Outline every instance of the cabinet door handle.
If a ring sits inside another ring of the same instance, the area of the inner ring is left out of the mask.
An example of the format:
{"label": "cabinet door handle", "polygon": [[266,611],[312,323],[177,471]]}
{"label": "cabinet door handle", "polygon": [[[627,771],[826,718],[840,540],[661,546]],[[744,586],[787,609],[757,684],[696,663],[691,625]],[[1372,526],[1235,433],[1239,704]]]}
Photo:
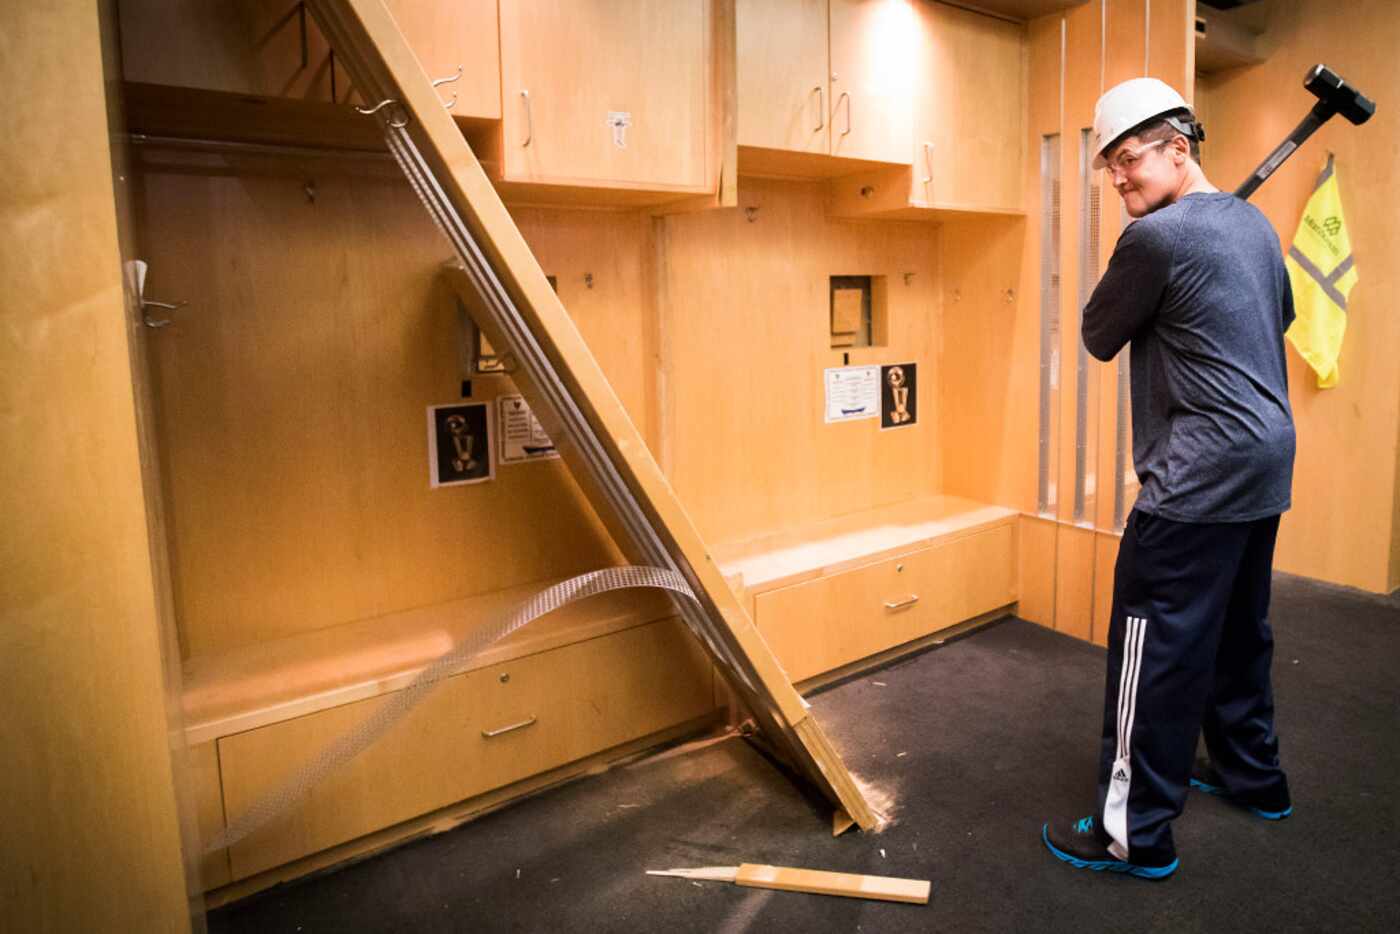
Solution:
{"label": "cabinet door handle", "polygon": [[525,720],[493,730],[482,730],[482,736],[487,739],[496,737],[534,725],[537,721],[537,716],[531,715]]}
{"label": "cabinet door handle", "polygon": [[923,184],[927,185],[932,182],[933,178],[932,153],[933,147],[933,143],[925,141],[923,145],[926,169],[927,173],[923,180]]}
{"label": "cabinet door handle", "polygon": [[884,601],[884,605],[886,609],[891,610],[899,609],[916,604],[920,599],[918,595],[914,594],[904,600],[895,602]]}
{"label": "cabinet door handle", "polygon": [[531,103],[528,90],[521,90],[521,96],[524,102],[527,121],[527,134],[522,144],[522,148],[527,147],[531,144],[533,136],[533,124]]}
{"label": "cabinet door handle", "polygon": [[818,84],[813,90],[818,94],[818,105],[819,125],[815,128],[814,132],[819,132],[825,128],[825,103],[824,90],[822,86]]}
{"label": "cabinet door handle", "polygon": [[833,110],[833,114],[839,108],[842,100],[846,101],[846,127],[840,135],[843,136],[849,135],[852,129],[851,106],[851,100],[849,92],[842,92]]}

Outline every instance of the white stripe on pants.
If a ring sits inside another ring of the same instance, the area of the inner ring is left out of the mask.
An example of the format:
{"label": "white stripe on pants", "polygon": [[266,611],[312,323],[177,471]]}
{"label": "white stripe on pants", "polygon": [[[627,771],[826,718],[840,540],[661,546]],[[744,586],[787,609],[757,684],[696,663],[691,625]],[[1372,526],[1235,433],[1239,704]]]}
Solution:
{"label": "white stripe on pants", "polygon": [[1103,827],[1112,839],[1108,849],[1116,857],[1125,861],[1129,859],[1127,813],[1132,774],[1130,748],[1138,685],[1141,668],[1146,619],[1129,616],[1127,620],[1123,644],[1123,653],[1118,696],[1117,748],[1112,770],[1103,818]]}

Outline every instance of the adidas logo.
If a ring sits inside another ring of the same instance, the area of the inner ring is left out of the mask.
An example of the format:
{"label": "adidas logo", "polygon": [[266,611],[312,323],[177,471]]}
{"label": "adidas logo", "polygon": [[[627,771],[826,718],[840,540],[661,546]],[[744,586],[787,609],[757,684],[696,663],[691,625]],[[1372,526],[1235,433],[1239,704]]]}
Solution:
{"label": "adidas logo", "polygon": [[1128,775],[1124,769],[1121,768],[1117,770],[1113,776],[1113,781],[1128,781]]}

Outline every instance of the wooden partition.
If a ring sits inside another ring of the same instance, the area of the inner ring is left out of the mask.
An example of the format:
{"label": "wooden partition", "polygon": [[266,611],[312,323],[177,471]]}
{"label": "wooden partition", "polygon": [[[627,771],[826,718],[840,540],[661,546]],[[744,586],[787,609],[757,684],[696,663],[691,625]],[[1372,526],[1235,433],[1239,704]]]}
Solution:
{"label": "wooden partition", "polygon": [[104,72],[105,4],[7,4],[0,8],[0,33],[7,37],[0,73],[14,97],[3,158],[6,192],[0,212],[8,242],[0,257],[0,409],[5,413],[0,495],[0,707],[0,927],[8,931],[188,931],[202,913],[188,902],[167,718],[167,688],[178,690],[178,664],[173,684],[165,676],[131,372],[131,319],[123,289]]}

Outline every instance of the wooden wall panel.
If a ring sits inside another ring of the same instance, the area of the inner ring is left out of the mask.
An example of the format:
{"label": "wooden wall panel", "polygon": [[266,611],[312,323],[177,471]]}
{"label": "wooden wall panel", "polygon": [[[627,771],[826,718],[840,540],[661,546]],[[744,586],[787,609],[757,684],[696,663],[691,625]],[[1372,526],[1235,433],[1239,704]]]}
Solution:
{"label": "wooden wall panel", "polygon": [[941,289],[944,310],[941,344],[944,349],[938,386],[943,479],[942,492],[978,501],[1031,511],[1035,509],[1038,370],[1039,311],[1035,293],[1022,293],[1020,273],[1028,247],[1024,217],[953,220],[942,227]]}
{"label": "wooden wall panel", "polygon": [[[667,415],[661,445],[674,487],[706,541],[729,542],[939,491],[939,361],[934,344],[942,319],[937,227],[914,223],[829,220],[825,215],[821,187],[746,178],[740,186],[740,210],[668,217],[659,222],[664,243],[662,331],[666,336],[662,409]],[[918,425],[882,432],[877,419],[829,425],[823,423],[823,368],[842,365],[843,353],[830,347],[828,290],[830,275],[886,276],[890,336],[888,346],[850,349],[850,365],[918,361]]]}
{"label": "wooden wall panel", "polygon": [[[1148,76],[1157,77],[1177,89],[1189,103],[1193,100],[1195,76],[1195,33],[1194,28],[1196,0],[1151,0],[1146,5],[1147,23],[1147,58],[1145,72]],[[1138,0],[1128,0],[1135,4]]]}
{"label": "wooden wall panel", "polygon": [[[1008,503],[1024,509],[1020,539],[1021,575],[1020,616],[1051,628],[1055,625],[1056,558],[1057,528],[1055,522],[1030,516],[1038,508],[1037,471],[1039,460],[1039,410],[1042,298],[1041,273],[1044,214],[1040,157],[1045,136],[1061,132],[1064,17],[1057,14],[1036,19],[1027,24],[1027,70],[1028,78],[1024,190],[1026,208],[1016,330],[1018,338],[1011,352],[1018,368],[1028,376],[1025,394],[1020,398],[1023,414],[1019,427],[1024,431],[1024,470]],[[1050,431],[1052,456],[1051,475],[1053,481],[1057,462],[1059,406],[1052,406]]]}
{"label": "wooden wall panel", "polygon": [[556,276],[557,293],[607,375],[613,389],[654,450],[657,427],[655,358],[657,351],[653,320],[651,219],[643,213],[553,210],[521,207],[510,212],[548,275]]}
{"label": "wooden wall panel", "polygon": [[1107,645],[1108,628],[1110,624],[1115,581],[1114,572],[1121,539],[1119,535],[1098,530],[1095,534],[1094,581],[1091,641],[1103,646]]}
{"label": "wooden wall panel", "polygon": [[[613,547],[559,461],[498,467],[496,480],[480,485],[429,489],[425,407],[461,400],[457,305],[437,275],[448,250],[404,183],[326,170],[314,177],[315,201],[304,193],[305,177],[150,174],[144,179],[143,220],[152,294],[191,300],[172,326],[157,333],[152,347],[172,540],[176,602],[188,653],[199,654],[596,567],[613,560]],[[638,215],[534,210],[521,210],[521,222],[559,278],[559,287],[636,422],[646,424],[646,220]],[[471,401],[488,401],[514,388],[505,377],[477,377]]]}
{"label": "wooden wall panel", "polygon": [[[1058,514],[1062,520],[1083,524],[1093,524],[1097,491],[1100,380],[1102,365],[1084,351],[1081,338],[1085,248],[1084,234],[1087,221],[1083,148],[1083,130],[1092,126],[1094,106],[1100,93],[1103,53],[1104,0],[1099,0],[1075,8],[1066,14],[1066,53],[1063,126],[1061,148],[1062,195],[1061,272],[1062,345],[1061,362],[1059,488]],[[1084,480],[1078,479],[1081,461]]]}
{"label": "wooden wall panel", "polygon": [[1096,534],[1093,530],[1071,526],[1061,523],[1057,530],[1055,588],[1055,630],[1087,641],[1092,636],[1096,550]]}
{"label": "wooden wall panel", "polygon": [[1022,515],[1018,537],[1019,553],[1019,601],[1016,616],[1052,629],[1055,617],[1055,557],[1057,530],[1055,523],[1028,515]]}
{"label": "wooden wall panel", "polygon": [[4,411],[0,495],[0,707],[0,928],[29,932],[191,930],[167,723],[162,654],[131,377],[129,319],[124,302],[104,78],[103,17],[100,4],[0,5],[0,35],[7,37],[0,77],[13,94],[11,125],[0,161],[7,182],[0,217],[11,244],[0,256],[0,411]]}
{"label": "wooden wall panel", "polygon": [[[1358,128],[1337,117],[1321,129],[1250,198],[1269,218],[1287,249],[1327,152],[1334,152],[1360,280],[1350,295],[1348,329],[1342,351],[1340,385],[1330,390],[1317,390],[1315,374],[1289,349],[1289,379],[1298,439],[1292,509],[1283,519],[1277,552],[1277,569],[1379,592],[1400,586],[1400,519],[1397,515],[1397,436],[1400,432],[1400,373],[1393,350],[1400,345],[1400,318],[1392,312],[1400,302],[1400,228],[1395,223],[1394,205],[1400,201],[1400,178],[1395,171],[1395,152],[1400,143],[1400,129],[1382,108],[1371,122]],[[1270,7],[1266,42],[1273,50],[1269,60],[1259,66],[1222,72],[1210,83],[1210,178],[1223,189],[1234,189],[1293,127],[1315,100],[1300,87],[1305,71],[1320,60],[1334,66],[1347,81],[1379,101],[1400,85],[1400,21],[1392,4],[1375,0],[1350,4],[1345,18],[1324,0],[1303,0]]]}

